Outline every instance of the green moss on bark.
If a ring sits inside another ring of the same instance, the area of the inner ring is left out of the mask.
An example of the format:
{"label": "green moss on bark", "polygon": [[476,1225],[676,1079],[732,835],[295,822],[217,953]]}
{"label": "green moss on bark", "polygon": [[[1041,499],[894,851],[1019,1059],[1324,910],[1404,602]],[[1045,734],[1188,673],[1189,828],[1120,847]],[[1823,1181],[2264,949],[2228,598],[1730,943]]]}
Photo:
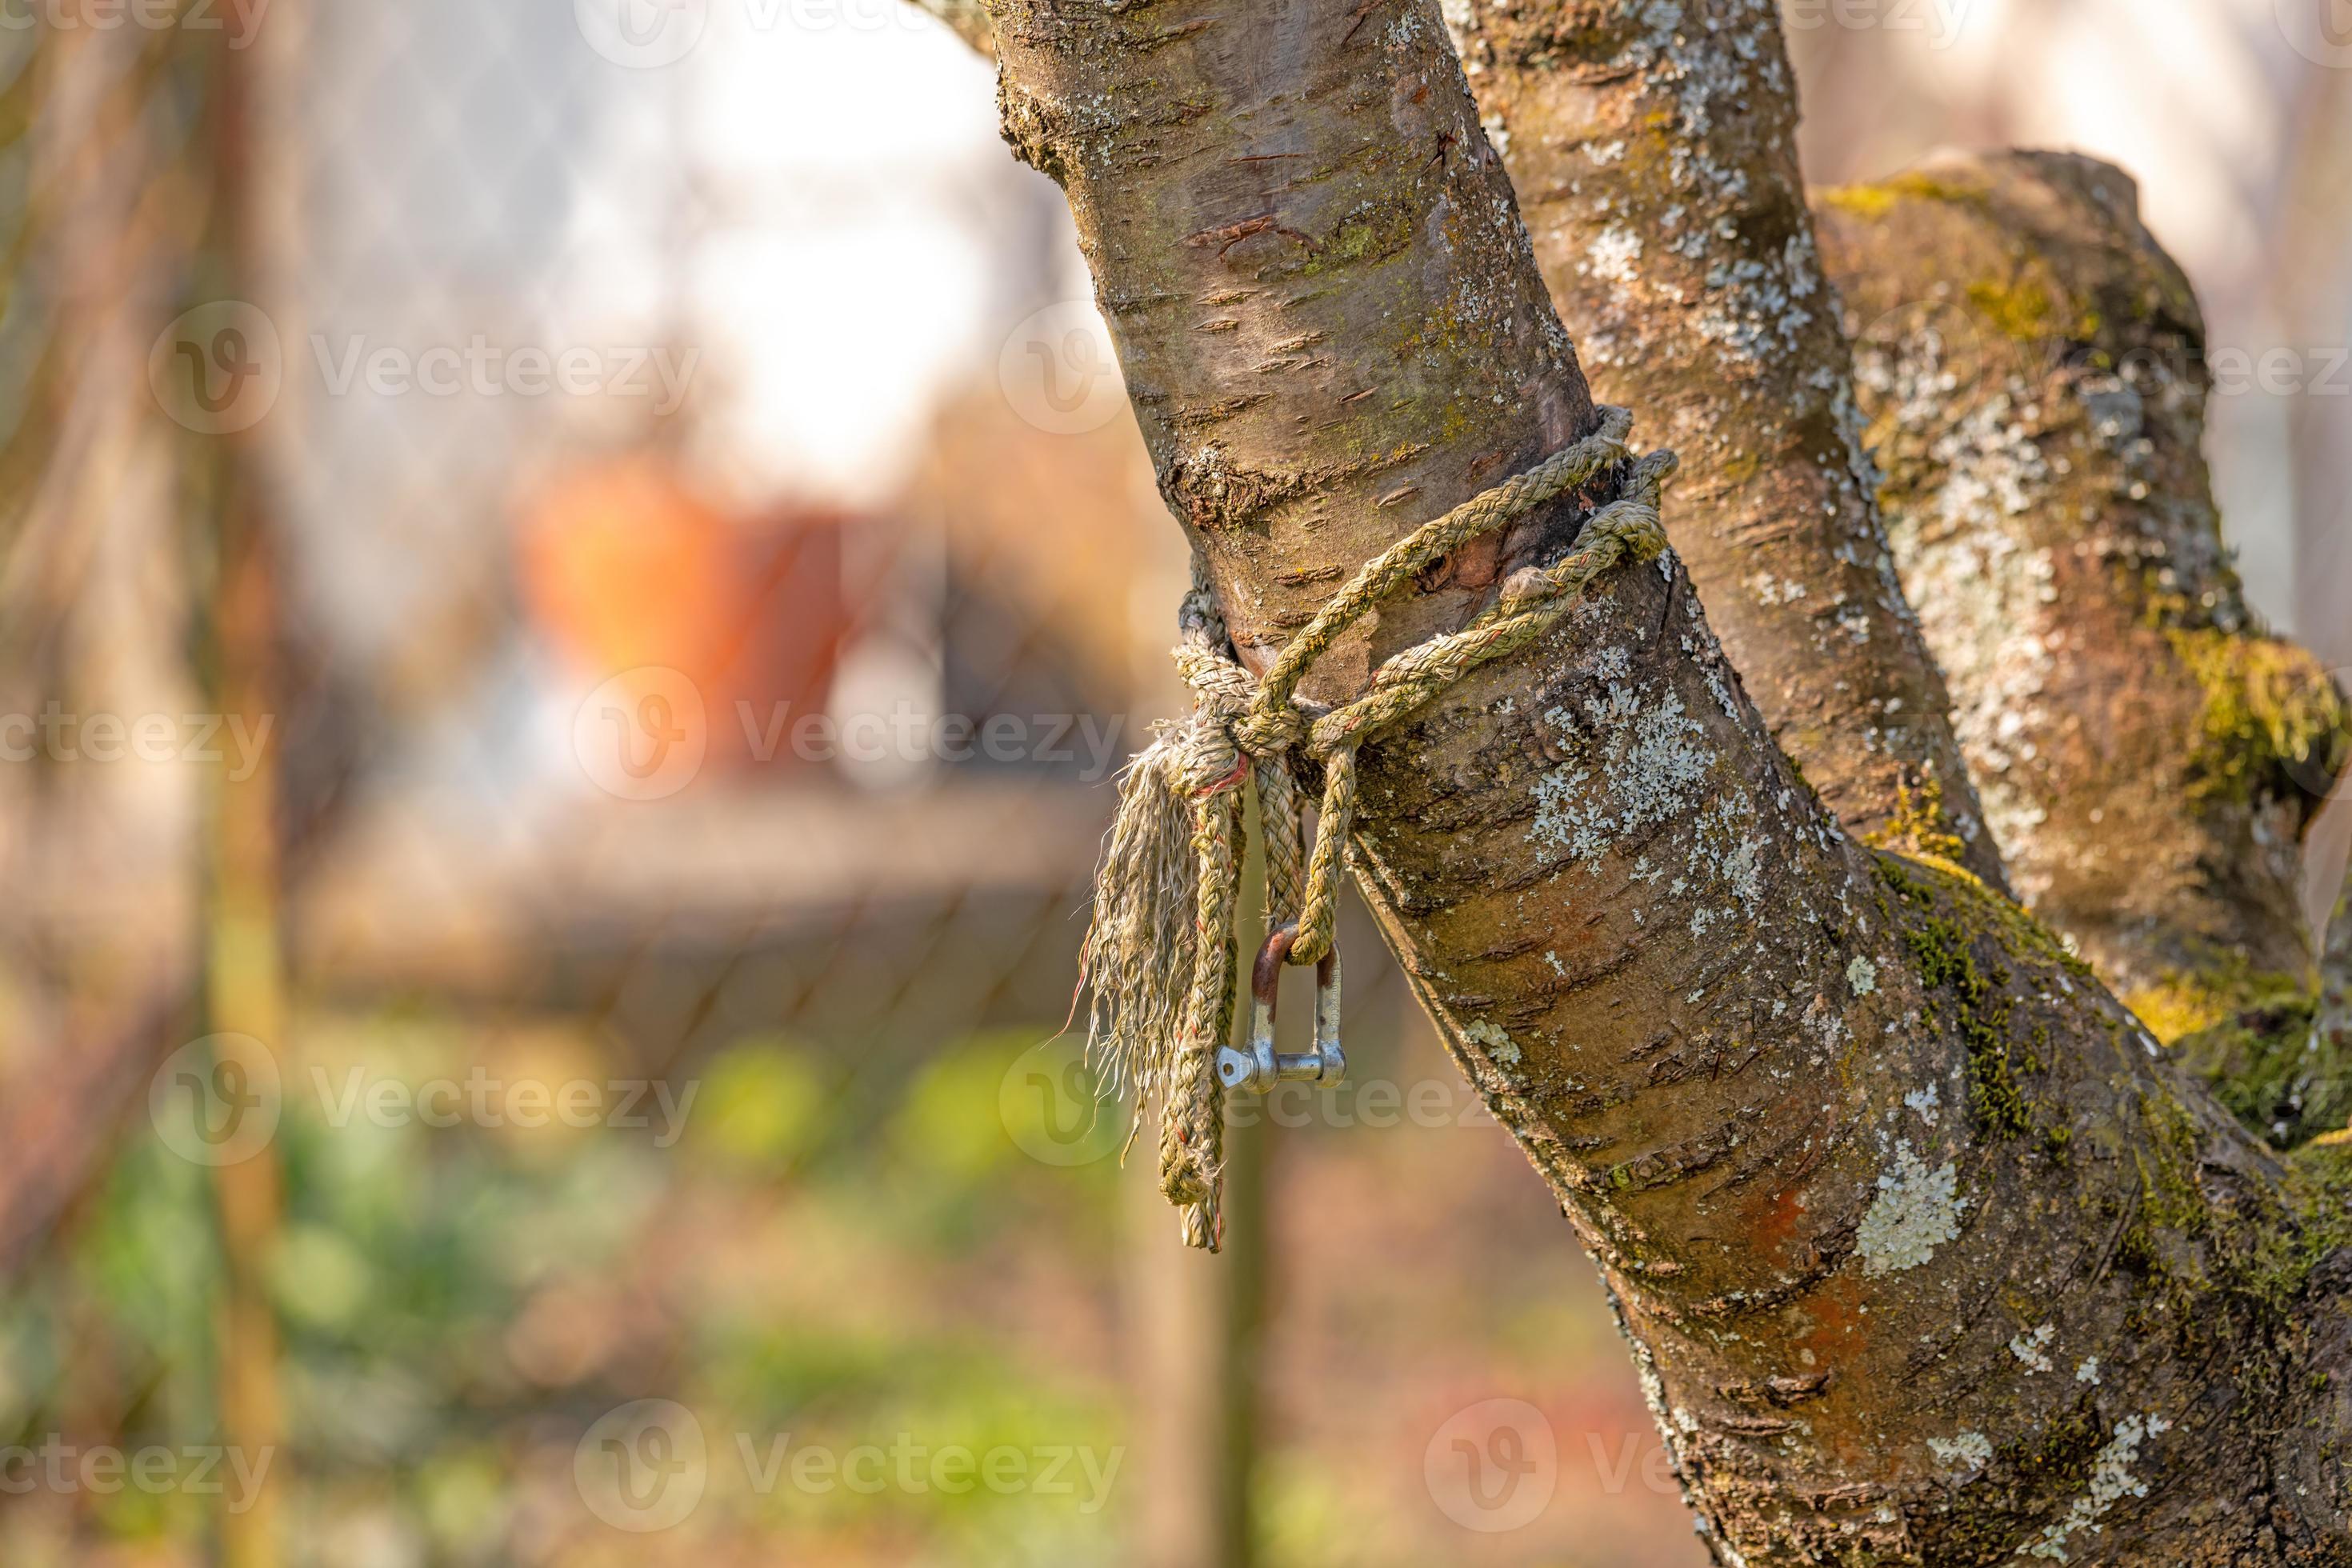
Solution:
{"label": "green moss on bark", "polygon": [[[1960,867],[1941,859],[1882,851],[1877,860],[1880,880],[1898,897],[1894,914],[1923,984],[1937,994],[1929,1008],[1931,1024],[1937,1010],[1947,1008],[1968,1049],[1969,1109],[1977,1129],[1991,1139],[2016,1140],[2032,1133],[2036,1121],[2024,1080],[2046,1071],[2050,1045],[2046,1026],[2027,1033],[2019,1026],[2009,991],[2011,962],[2055,963],[2078,973],[2083,968],[2042,926]],[[2063,1152],[2063,1132],[2049,1140],[2053,1152]]]}
{"label": "green moss on bark", "polygon": [[2218,1097],[2242,1121],[2282,1148],[2294,1149],[2322,1135],[2343,1131],[2352,1121],[2352,1060],[2341,1042],[2315,1027],[2315,998],[2294,993],[2232,1013],[2229,1017],[2180,1041],[2176,1050],[2186,1067],[2208,1081]]}
{"label": "green moss on bark", "polygon": [[2177,629],[2168,633],[2171,643],[2204,695],[2199,747],[2192,763],[2192,791],[2238,801],[2323,792],[2352,752],[2352,710],[2317,660],[2300,647],[2268,637],[2206,629]]}
{"label": "green moss on bark", "polygon": [[1873,220],[1883,217],[1904,199],[1961,203],[1980,203],[1986,198],[1983,189],[1916,171],[1882,183],[1854,184],[1819,191],[1815,197],[1822,205]]}
{"label": "green moss on bark", "polygon": [[1895,808],[1883,826],[1864,835],[1864,841],[1872,847],[1928,857],[1957,865],[1965,861],[1966,845],[1945,805],[1940,782],[1929,776],[1916,789],[1907,783],[1898,787]]}
{"label": "green moss on bark", "polygon": [[1968,297],[1999,331],[2018,342],[2037,343],[2047,332],[2053,307],[2049,291],[2036,283],[2013,284],[1992,280],[1980,280],[1968,286]]}
{"label": "green moss on bark", "polygon": [[2314,1001],[2305,976],[2255,969],[2242,957],[2227,952],[2214,952],[2194,969],[2164,971],[2152,984],[2126,992],[2121,998],[2162,1045],[2174,1046],[2235,1022],[2247,1026],[2257,1026],[2262,1016],[2298,1014],[2304,1026],[2310,1022]]}

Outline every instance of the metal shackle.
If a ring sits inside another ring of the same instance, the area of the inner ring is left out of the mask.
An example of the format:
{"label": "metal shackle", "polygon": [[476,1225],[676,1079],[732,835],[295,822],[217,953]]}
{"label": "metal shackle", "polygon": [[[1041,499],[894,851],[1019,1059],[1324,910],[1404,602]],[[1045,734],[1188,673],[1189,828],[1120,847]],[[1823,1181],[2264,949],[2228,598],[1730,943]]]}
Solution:
{"label": "metal shackle", "polygon": [[1219,1079],[1228,1090],[1266,1093],[1281,1081],[1303,1081],[1336,1085],[1344,1080],[1346,1063],[1340,1041],[1341,970],[1336,947],[1317,963],[1317,997],[1313,1051],[1284,1054],[1276,1050],[1275,1033],[1281,974],[1299,934],[1294,922],[1271,932],[1255,962],[1252,979],[1252,1024],[1248,1049],[1221,1048],[1216,1061]]}

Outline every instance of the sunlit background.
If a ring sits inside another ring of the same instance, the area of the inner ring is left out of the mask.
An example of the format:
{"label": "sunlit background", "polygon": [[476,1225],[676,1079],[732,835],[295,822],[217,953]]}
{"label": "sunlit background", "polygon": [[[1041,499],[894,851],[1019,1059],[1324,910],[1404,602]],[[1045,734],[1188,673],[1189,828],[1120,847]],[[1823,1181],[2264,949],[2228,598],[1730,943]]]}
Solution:
{"label": "sunlit background", "polygon": [[[1057,193],[999,142],[991,68],[899,0],[16,0],[0,10],[0,1564],[1497,1564],[1691,1568],[1704,1562],[1598,1286],[1538,1181],[1454,1075],[1360,917],[1348,925],[1351,1085],[1316,1101],[1294,1085],[1238,1131],[1226,1257],[1190,1255],[1062,1026],[1112,773],[1181,698],[1165,663],[1183,549],[1155,493]],[[2211,463],[2253,600],[2336,665],[2352,652],[2352,8],[2326,0],[1787,0],[1816,183],[1879,177],[1948,142],[2075,147],[2137,173],[2149,222],[2198,282],[2216,350],[2293,353],[2298,374],[2213,400]]]}

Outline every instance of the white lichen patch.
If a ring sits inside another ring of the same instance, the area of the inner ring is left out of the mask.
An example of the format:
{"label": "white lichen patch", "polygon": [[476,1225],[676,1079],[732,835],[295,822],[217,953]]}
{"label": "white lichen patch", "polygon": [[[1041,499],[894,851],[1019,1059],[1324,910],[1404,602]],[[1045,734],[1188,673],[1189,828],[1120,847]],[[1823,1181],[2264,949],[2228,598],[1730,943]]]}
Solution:
{"label": "white lichen patch", "polygon": [[1491,1059],[1504,1066],[1517,1066],[1523,1060],[1523,1054],[1518,1047],[1502,1028],[1486,1020],[1476,1020],[1465,1025],[1464,1034],[1471,1043],[1481,1047]]}
{"label": "white lichen patch", "polygon": [[[1709,692],[1727,719],[1738,722],[1743,716],[1735,703],[1728,685],[1724,679],[1719,658],[1711,657],[1705,668],[1705,676]],[[1719,647],[1712,652],[1719,655]]]}
{"label": "white lichen patch", "polygon": [[1851,1029],[1825,996],[1817,996],[1802,1016],[1801,1026],[1824,1054],[1816,1060],[1824,1060],[1835,1055],[1852,1037]]}
{"label": "white lichen patch", "polygon": [[1767,606],[1795,603],[1806,597],[1807,590],[1804,584],[1794,580],[1778,580],[1768,572],[1756,574],[1748,582],[1748,585],[1759,603]]}
{"label": "white lichen patch", "polygon": [[2027,514],[2051,474],[2038,444],[2008,397],[1997,397],[1970,412],[1936,445],[1932,455],[1945,465],[1950,479],[1937,500],[1944,523],[1954,526]]}
{"label": "white lichen patch", "polygon": [[[1689,921],[1693,936],[1704,938],[1717,922],[1743,919],[1753,924],[1765,914],[1764,872],[1769,847],[1754,832],[1757,813],[1746,795],[1732,795],[1699,814],[1692,823],[1688,837],[1683,841],[1685,875],[1675,879],[1669,895],[1678,897],[1694,887],[1704,890]],[[1718,892],[1730,901],[1720,908],[1706,900]]]}
{"label": "white lichen patch", "polygon": [[1957,1238],[1966,1201],[1956,1195],[1958,1173],[1951,1162],[1931,1172],[1906,1141],[1897,1141],[1895,1169],[1878,1177],[1878,1194],[1860,1224],[1856,1246],[1864,1262],[1865,1274],[1874,1276],[1909,1269],[1931,1261],[1937,1246]]}
{"label": "white lichen patch", "polygon": [[1704,728],[1688,716],[1678,695],[1670,690],[1645,702],[1624,679],[1613,679],[1604,696],[1589,700],[1582,716],[1556,709],[1545,718],[1557,728],[1590,737],[1590,766],[1565,764],[1540,774],[1534,784],[1536,816],[1527,837],[1530,842],[1564,847],[1574,861],[1590,864],[1597,875],[1601,855],[1624,836],[1665,823],[1695,808],[1716,756],[1703,742]]}
{"label": "white lichen patch", "polygon": [[2045,1323],[2033,1330],[2030,1335],[2022,1333],[2012,1338],[2008,1347],[2011,1353],[2032,1373],[2041,1373],[2052,1372],[2055,1366],[2046,1349],[2055,1336],[2054,1325]]}
{"label": "white lichen patch", "polygon": [[1939,1462],[1957,1468],[1979,1469],[1989,1465],[1993,1458],[1994,1448],[1989,1438],[1978,1432],[1963,1431],[1951,1439],[1929,1438],[1927,1445],[1931,1453]]}
{"label": "white lichen patch", "polygon": [[2101,1381],[2099,1358],[2092,1357],[2086,1359],[2076,1367],[2075,1375],[2076,1382],[2097,1385]]}
{"label": "white lichen patch", "polygon": [[[1672,105],[1663,181],[1644,175],[1644,190],[1657,184],[1675,199],[1653,225],[1660,248],[1683,264],[1663,267],[1650,287],[1658,299],[1684,311],[1696,310],[1690,325],[1716,345],[1715,360],[1734,372],[1787,353],[1822,317],[1822,269],[1809,232],[1791,237],[1785,246],[1764,247],[1746,234],[1736,216],[1757,200],[1748,159],[1722,153],[1726,129],[1751,116],[1758,93],[1772,95],[1791,89],[1772,7],[1748,0],[1732,7],[1640,0],[1628,8],[1642,30],[1624,39],[1615,57],[1623,68],[1643,73],[1656,100]],[[1596,166],[1606,166],[1622,157],[1622,144],[1588,149]]]}
{"label": "white lichen patch", "polygon": [[1635,281],[1638,275],[1638,264],[1643,253],[1643,243],[1640,237],[1628,229],[1612,226],[1597,237],[1587,250],[1591,275],[1608,280],[1627,283]]}
{"label": "white lichen patch", "polygon": [[1904,1099],[1905,1105],[1921,1117],[1924,1122],[1932,1129],[1940,1121],[1940,1086],[1931,1083],[1923,1089],[1907,1092]]}
{"label": "white lichen patch", "polygon": [[2116,1426],[2113,1438],[2095,1458],[2087,1495],[2074,1500],[2064,1518],[2046,1527],[2038,1538],[2019,1548],[2017,1555],[2062,1563],[2069,1561],[2066,1543],[2074,1535],[2085,1531],[2099,1532],[2099,1521],[2124,1497],[2147,1497],[2149,1486],[2133,1476],[2131,1467],[2137,1462],[2142,1443],[2170,1429],[2171,1422],[2152,1414],[2146,1416],[2126,1416]]}
{"label": "white lichen patch", "polygon": [[1757,838],[1743,837],[1720,858],[1719,867],[1723,879],[1732,895],[1749,910],[1751,914],[1760,912],[1763,900],[1763,887],[1761,874],[1764,846]]}
{"label": "white lichen patch", "polygon": [[1983,826],[2023,865],[2032,866],[2047,817],[2047,784],[2033,767],[2053,719],[2044,700],[2059,668],[2056,648],[2066,631],[2057,605],[2056,562],[2044,541],[2053,468],[2039,444],[2040,419],[2021,380],[1960,408],[1952,368],[1968,354],[1948,355],[1947,331],[1968,330],[1941,318],[1907,326],[1897,342],[1858,350],[1857,370],[1893,411],[1901,434],[1892,441],[1926,504],[1888,516],[1888,537],[1924,633],[1956,696],[1956,730],[1979,787],[1985,819],[1960,825],[1964,836]]}
{"label": "white lichen patch", "polygon": [[1877,989],[1877,967],[1868,957],[1857,956],[1849,964],[1845,973],[1849,986],[1857,997],[1873,994]]}

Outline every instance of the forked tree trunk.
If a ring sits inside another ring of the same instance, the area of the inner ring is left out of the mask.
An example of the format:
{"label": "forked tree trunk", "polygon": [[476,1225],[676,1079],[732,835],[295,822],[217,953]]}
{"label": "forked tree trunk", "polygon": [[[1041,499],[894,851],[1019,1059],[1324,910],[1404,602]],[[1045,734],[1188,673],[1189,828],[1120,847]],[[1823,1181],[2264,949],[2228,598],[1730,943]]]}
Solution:
{"label": "forked tree trunk", "polygon": [[[1673,1457],[1725,1563],[1993,1563],[2025,1553],[2084,1563],[2345,1562],[2347,1400],[2342,1215],[2170,1069],[2129,1015],[2042,930],[1966,873],[1855,843],[1784,761],[1674,559],[1617,574],[1536,645],[1480,672],[1365,750],[1359,880],[1451,1050],[1557,1194],[1617,1300]],[[1434,8],[1412,0],[1073,6],[1065,0],[1002,0],[994,15],[1008,138],[1066,188],[1165,494],[1207,562],[1244,658],[1256,666],[1354,568],[1408,531],[1590,428],[1592,404]],[[1575,519],[1563,506],[1437,574],[1319,674],[1317,696],[1350,692],[1375,658],[1463,621],[1507,571],[1556,552]]]}

